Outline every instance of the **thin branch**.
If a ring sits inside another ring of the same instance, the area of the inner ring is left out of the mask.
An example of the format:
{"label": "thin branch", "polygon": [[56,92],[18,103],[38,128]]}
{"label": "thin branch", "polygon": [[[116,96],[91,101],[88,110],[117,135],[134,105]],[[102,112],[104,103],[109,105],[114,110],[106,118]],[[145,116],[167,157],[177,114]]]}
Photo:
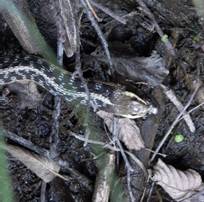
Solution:
{"label": "thin branch", "polygon": [[155,182],[152,182],[150,190],[148,194],[147,200],[145,201],[150,202],[151,202],[151,197],[155,186]]}
{"label": "thin branch", "polygon": [[[120,153],[120,149],[116,147],[111,146],[110,144],[106,144],[102,142],[89,139],[88,142],[88,143],[93,144],[104,146],[102,147],[105,148],[109,149],[113,151],[119,151]],[[141,168],[145,175],[147,175],[147,173],[146,169],[144,165],[135,155],[128,151],[123,151],[130,156],[130,159],[131,157],[133,161],[134,160],[140,168]],[[77,139],[81,141],[85,141],[86,139],[82,136],[74,134],[76,133],[70,132],[70,135],[74,136]]]}
{"label": "thin branch", "polygon": [[100,22],[103,20],[99,18],[92,6],[89,0],[85,0],[86,3],[88,7],[91,11],[93,15],[97,20],[99,22]]}
{"label": "thin branch", "polygon": [[[61,110],[61,97],[59,96],[55,96],[54,99],[54,110],[52,116],[53,120],[51,132],[50,139],[50,157],[53,159],[57,158],[59,155],[57,149],[57,148],[59,141],[59,121]],[[62,66],[63,60],[63,49],[64,49],[62,37],[60,33],[59,34],[58,39],[57,56],[58,60],[58,64]]]}
{"label": "thin branch", "polygon": [[[204,102],[201,103],[187,112],[185,113],[188,114],[189,114],[195,111],[200,108],[200,107],[204,105]],[[185,117],[183,116],[182,116],[179,121],[183,119]]]}
{"label": "thin branch", "polygon": [[149,175],[148,174],[147,170],[142,161],[141,162],[139,158],[138,158],[132,153],[128,151],[125,151],[125,153],[129,155],[132,160],[136,162],[137,165],[141,168],[144,173],[145,176]]}
{"label": "thin branch", "polygon": [[120,142],[118,138],[117,141],[116,141],[119,148],[121,154],[124,160],[126,167],[126,169],[130,171],[131,172],[135,171],[134,170],[130,164],[128,159],[123,148],[122,147],[121,143]]}
{"label": "thin branch", "polygon": [[84,7],[86,11],[88,17],[91,22],[91,23],[95,30],[98,35],[98,36],[100,39],[106,55],[107,57],[108,62],[110,67],[110,70],[113,71],[113,66],[109,50],[107,41],[106,40],[96,20],[95,19],[95,18],[92,13],[85,0],[80,0],[80,1]]}
{"label": "thin branch", "polygon": [[[8,138],[18,144],[44,157],[49,159],[50,158],[49,151],[34,144],[28,140],[25,139],[19,136],[14,133],[10,132],[6,130],[2,130],[4,131],[4,136]],[[90,191],[92,191],[91,181],[79,172],[73,168],[71,168],[68,162],[63,160],[63,159],[58,158],[55,162],[57,162],[59,166],[60,166],[62,170],[65,170],[65,172],[69,172],[72,178],[76,179],[80,182],[82,182],[83,186],[87,188]]]}
{"label": "thin branch", "polygon": [[127,22],[127,20],[122,17],[119,16],[112,12],[109,8],[105,7],[98,3],[92,0],[89,0],[91,4],[95,6],[95,7],[99,9],[114,19],[122,24],[124,24],[124,26]]}
{"label": "thin branch", "polygon": [[53,160],[54,159],[59,156],[57,149],[57,148],[59,141],[59,121],[61,110],[61,97],[57,96],[56,95],[54,99],[55,105],[54,110],[52,115],[53,119],[52,128],[50,138],[50,156]]}
{"label": "thin branch", "polygon": [[[93,140],[89,139],[88,142],[88,143],[93,144],[100,145],[104,147],[105,148],[109,149],[113,151],[118,151],[120,150],[115,147],[110,145],[111,144],[106,144],[103,142]],[[74,134],[76,133],[71,132],[69,132],[71,136],[72,136],[81,141],[87,141],[85,140],[87,139],[82,136]]]}
{"label": "thin branch", "polygon": [[131,202],[135,202],[135,198],[132,191],[131,182],[131,173],[129,169],[127,169],[127,185],[130,198],[130,200]]}
{"label": "thin branch", "polygon": [[117,122],[118,120],[119,119],[115,118],[113,120],[113,130],[111,132],[113,135],[113,139],[114,137],[115,141],[118,146],[120,150],[120,152],[124,160],[126,166],[126,170],[127,169],[132,172],[133,170],[132,166],[131,166],[127,157],[122,146],[118,137],[117,124],[118,126]]}
{"label": "thin branch", "polygon": [[[147,186],[145,186],[144,190],[143,191],[142,195],[140,199],[140,202],[144,202],[144,199],[146,195],[147,190]],[[151,181],[150,180],[150,173],[148,170],[147,176],[148,176],[146,181],[146,185]]]}
{"label": "thin branch", "polygon": [[4,133],[5,137],[6,137],[18,144],[22,146],[35,152],[36,153],[45,157],[48,157],[49,155],[49,154],[48,150],[45,149],[38,146],[34,144],[30,141],[25,139],[24,138],[19,136],[14,133],[4,130],[3,129]]}
{"label": "thin branch", "polygon": [[198,83],[194,91],[191,96],[186,105],[183,109],[178,115],[166,133],[158,146],[155,151],[155,152],[150,160],[151,163],[155,158],[157,154],[160,150],[163,145],[168,138],[172,131],[179,121],[180,119],[184,114],[186,110],[191,104],[194,98],[200,87],[200,83],[199,85]]}
{"label": "thin branch", "polygon": [[[159,85],[162,87],[164,93],[174,105],[175,105],[179,112],[181,112],[183,108],[184,108],[182,104],[178,99],[174,93],[171,89],[167,89],[167,87],[163,85]],[[195,132],[195,126],[189,114],[186,113],[185,112],[183,117],[186,123],[189,128],[189,129],[192,133]]]}
{"label": "thin branch", "polygon": [[[82,83],[84,88],[87,95],[87,100],[86,100],[88,108],[87,106],[87,109],[86,116],[88,116],[88,114],[90,111],[90,107],[92,104],[94,109],[95,108],[94,104],[91,100],[90,92],[86,81],[84,77],[83,78],[83,73],[81,67],[81,62],[80,45],[80,28],[79,23],[78,21],[78,26],[76,26],[77,32],[77,43],[76,47],[75,62],[75,73],[74,71],[73,76],[77,76],[75,75],[77,74]],[[88,127],[89,126],[85,126],[86,130],[86,141],[84,142],[84,146],[86,146],[89,138],[90,132]],[[86,122],[87,122],[87,117],[85,121]],[[85,125],[88,124],[86,123],[85,123]]]}

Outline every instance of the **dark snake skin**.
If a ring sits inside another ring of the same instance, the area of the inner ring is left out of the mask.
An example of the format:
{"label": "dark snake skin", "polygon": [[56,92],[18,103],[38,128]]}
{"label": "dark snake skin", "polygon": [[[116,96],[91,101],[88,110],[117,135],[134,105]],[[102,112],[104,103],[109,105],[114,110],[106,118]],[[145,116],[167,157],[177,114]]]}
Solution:
{"label": "dark snake skin", "polygon": [[[5,57],[0,58],[0,85],[3,85],[15,82],[21,81],[28,80],[32,81],[41,86],[47,90],[54,95],[59,95],[63,97],[66,101],[71,102],[75,102],[87,105],[88,96],[84,89],[84,87],[81,82],[77,79],[73,79],[69,73],[61,68],[49,63],[41,58],[34,56],[26,56],[24,57],[18,56],[14,57]],[[151,113],[155,113],[158,111],[153,106],[139,100],[135,94],[125,91],[123,91],[101,83],[95,83],[92,82],[88,83],[90,94],[90,103],[94,110],[103,110],[122,116],[130,118],[136,118],[143,117],[147,114]]]}

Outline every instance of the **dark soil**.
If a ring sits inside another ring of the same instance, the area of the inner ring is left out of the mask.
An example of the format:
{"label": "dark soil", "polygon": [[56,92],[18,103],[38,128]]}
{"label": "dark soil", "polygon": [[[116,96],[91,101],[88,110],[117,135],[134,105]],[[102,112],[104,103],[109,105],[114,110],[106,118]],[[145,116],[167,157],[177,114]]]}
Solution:
{"label": "dark soil", "polygon": [[[125,26],[100,11],[96,10],[99,17],[103,19],[99,24],[108,42],[112,56],[119,58],[148,57],[155,51],[161,55],[165,61],[169,74],[168,76],[162,74],[158,83],[162,82],[174,91],[178,99],[185,105],[193,89],[193,80],[198,79],[204,82],[204,27],[198,17],[195,8],[190,0],[174,0],[170,1],[162,0],[149,0],[145,1],[155,16],[157,22],[168,36],[176,51],[176,57],[169,55],[155,30],[151,30],[153,23],[138,6],[135,2],[130,0],[122,1],[111,1],[102,0],[97,1],[119,15],[126,15],[131,12],[135,11],[135,15],[128,18],[128,22]],[[47,201],[60,202],[90,202],[92,197],[97,170],[89,145],[84,148],[83,143],[70,135],[70,131],[83,135],[85,131],[83,127],[76,117],[73,108],[63,100],[59,122],[59,138],[58,149],[59,157],[68,163],[70,169],[62,169],[61,173],[70,177],[68,182],[56,177],[46,188]],[[103,49],[95,31],[88,19],[84,15],[81,26],[81,51],[84,75],[87,79],[91,79],[123,85],[129,90],[137,94],[144,99],[149,101],[159,108],[158,115],[148,117],[137,121],[142,131],[146,144],[155,149],[170,126],[177,116],[178,112],[174,105],[167,99],[158,85],[153,86],[137,84],[145,80],[131,81],[117,73],[113,77],[108,74],[108,63],[94,59],[83,59],[94,53],[106,59]],[[5,129],[18,135],[30,141],[41,148],[49,149],[50,145],[49,141],[53,123],[54,97],[43,89],[38,89],[42,99],[33,104],[28,95],[23,94],[24,100],[22,98],[22,90],[13,90],[12,86],[5,86],[1,88],[0,111],[0,118]],[[204,109],[201,107],[190,114],[196,128],[196,133],[191,133],[184,121],[180,121],[165,144],[160,152],[167,155],[164,161],[180,169],[191,168],[197,170],[202,176],[204,172],[204,121]],[[8,155],[9,163],[9,169],[12,179],[12,183],[16,202],[35,202],[40,201],[41,191],[43,182],[22,164]],[[20,54],[27,54],[22,48],[4,20],[1,17],[0,30],[0,56]],[[50,22],[41,21],[41,9],[48,1],[43,0],[37,1],[29,1],[30,7],[41,31],[52,47],[56,49],[56,27]],[[139,172],[132,177],[132,182],[134,193],[141,197],[141,188],[144,184],[143,177],[138,181]],[[159,201],[158,192],[165,201],[172,201],[162,190],[155,188],[151,201]],[[74,58],[64,58],[65,69],[73,71]],[[143,151],[136,153],[148,168],[149,155]],[[124,165],[121,158],[117,174],[124,176]],[[190,110],[203,101],[198,95],[190,107]],[[184,136],[184,141],[177,143],[174,136],[179,133]],[[18,144],[8,138],[8,143]],[[82,175],[87,181],[80,181]],[[30,99],[31,104],[25,104]],[[78,178],[72,172],[77,172]],[[50,19],[44,16],[43,20]],[[50,15],[47,11],[44,15]]]}

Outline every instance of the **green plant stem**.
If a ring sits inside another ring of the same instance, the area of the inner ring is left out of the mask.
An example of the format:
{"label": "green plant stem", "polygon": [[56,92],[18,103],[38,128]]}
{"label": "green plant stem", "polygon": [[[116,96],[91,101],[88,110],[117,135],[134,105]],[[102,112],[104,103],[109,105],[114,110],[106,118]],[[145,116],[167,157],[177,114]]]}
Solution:
{"label": "green plant stem", "polygon": [[[110,186],[110,192],[111,190],[110,197],[110,201],[113,202],[126,202],[128,201],[127,197],[124,192],[123,186],[120,178],[116,175],[115,170],[108,162],[110,161],[110,153],[100,145],[92,144],[90,146],[94,156],[99,157],[97,158],[96,159],[96,163],[98,170],[98,174],[97,179],[101,180],[102,179],[108,179],[106,183],[107,183],[107,186]],[[81,106],[80,110],[78,110],[77,114],[79,119],[81,123],[86,123],[83,125],[86,125],[88,130],[89,130],[89,136],[91,140],[100,141],[102,141],[102,137],[104,136],[104,132],[99,126],[99,121],[94,113],[90,112],[87,115],[87,111],[84,107],[83,111]]]}
{"label": "green plant stem", "polygon": [[3,133],[2,129],[0,127],[0,201],[3,202],[12,202],[13,200],[13,195],[11,185],[11,180],[8,173],[6,157],[4,148]]}
{"label": "green plant stem", "polygon": [[39,30],[36,24],[34,19],[30,13],[30,12],[27,6],[26,2],[22,1],[18,4],[23,4],[21,8],[15,4],[12,0],[0,0],[0,11],[3,15],[4,18],[19,41],[24,48],[26,50],[30,53],[35,54],[39,54],[43,56],[46,59],[56,65],[57,65],[57,61],[56,56],[54,52],[49,46],[44,39]]}

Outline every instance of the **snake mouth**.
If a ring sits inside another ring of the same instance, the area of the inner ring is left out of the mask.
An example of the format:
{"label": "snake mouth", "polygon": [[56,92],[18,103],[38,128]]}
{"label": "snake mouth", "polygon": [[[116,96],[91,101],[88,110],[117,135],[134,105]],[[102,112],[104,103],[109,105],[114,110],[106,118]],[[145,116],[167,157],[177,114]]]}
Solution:
{"label": "snake mouth", "polygon": [[124,111],[119,111],[119,110],[116,112],[114,112],[116,116],[117,116],[125,118],[134,119],[141,118],[143,117],[144,119],[147,115],[148,114],[152,114],[156,115],[158,113],[158,109],[155,107],[151,105],[150,105],[148,106],[147,106],[143,108],[139,107],[138,109],[137,107],[137,111],[134,111],[134,110],[129,113],[124,113]]}
{"label": "snake mouth", "polygon": [[150,103],[143,100],[138,96],[135,94],[131,92],[126,91],[116,90],[111,100],[114,105],[112,106],[113,110],[112,114],[113,113],[117,116],[133,119],[139,118],[146,117],[147,114],[157,114],[158,110],[153,106],[149,104]]}

